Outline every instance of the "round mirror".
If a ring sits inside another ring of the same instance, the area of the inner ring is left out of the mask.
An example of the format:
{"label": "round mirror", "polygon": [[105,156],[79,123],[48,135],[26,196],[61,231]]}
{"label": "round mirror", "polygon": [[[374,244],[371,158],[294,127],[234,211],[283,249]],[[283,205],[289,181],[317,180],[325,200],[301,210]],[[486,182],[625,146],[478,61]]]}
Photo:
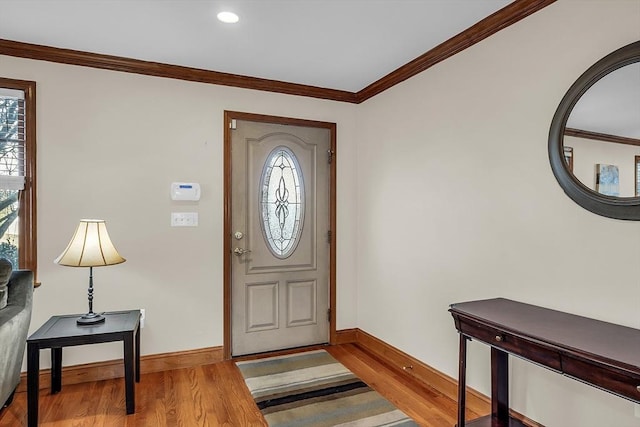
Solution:
{"label": "round mirror", "polygon": [[608,217],[629,220],[640,220],[640,41],[626,46],[608,55],[589,68],[570,88],[562,100],[553,118],[549,135],[549,158],[554,175],[567,195],[582,207],[594,213]]}

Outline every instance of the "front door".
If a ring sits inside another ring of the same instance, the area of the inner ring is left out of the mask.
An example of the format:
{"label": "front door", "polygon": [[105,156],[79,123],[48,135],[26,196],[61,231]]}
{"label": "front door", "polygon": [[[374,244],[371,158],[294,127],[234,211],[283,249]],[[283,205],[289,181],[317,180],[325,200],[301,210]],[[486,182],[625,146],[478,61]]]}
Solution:
{"label": "front door", "polygon": [[331,130],[326,127],[312,127],[252,120],[250,115],[246,120],[230,119],[231,183],[230,236],[227,240],[231,275],[231,351],[234,356],[329,342],[329,334],[330,228],[330,187]]}

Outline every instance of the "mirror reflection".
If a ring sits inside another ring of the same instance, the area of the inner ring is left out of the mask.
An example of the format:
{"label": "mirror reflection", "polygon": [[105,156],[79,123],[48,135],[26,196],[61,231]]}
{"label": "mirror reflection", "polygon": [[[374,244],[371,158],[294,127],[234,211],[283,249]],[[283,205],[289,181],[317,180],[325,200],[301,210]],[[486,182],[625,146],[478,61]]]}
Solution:
{"label": "mirror reflection", "polygon": [[640,197],[640,63],[634,63],[618,69],[606,75],[589,88],[578,101],[571,112],[564,133],[564,150],[566,166],[580,182],[594,191],[607,196],[624,197]]}

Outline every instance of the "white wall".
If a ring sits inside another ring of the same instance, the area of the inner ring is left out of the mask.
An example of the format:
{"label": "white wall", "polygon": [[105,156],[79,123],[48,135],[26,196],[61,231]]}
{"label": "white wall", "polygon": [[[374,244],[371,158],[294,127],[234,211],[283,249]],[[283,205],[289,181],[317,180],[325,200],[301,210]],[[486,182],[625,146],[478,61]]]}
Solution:
{"label": "white wall", "polygon": [[[147,316],[141,347],[141,354],[153,354],[222,345],[223,341],[223,110],[232,110],[336,122],[338,135],[338,200],[337,309],[338,329],[356,327],[355,298],[355,105],[300,97],[158,78],[0,56],[0,76],[37,81],[38,253],[40,287],[35,292],[31,332],[53,314],[86,312],[88,271],[53,264],[70,239],[79,219],[86,217],[98,217],[106,220],[112,240],[127,262],[123,264],[94,270],[96,311],[145,308]],[[113,344],[65,349],[64,364],[68,365],[120,358],[122,353],[121,345]],[[202,183],[202,197],[199,203],[174,202],[170,200],[169,186],[172,181],[194,181]],[[170,228],[171,211],[198,211],[199,228]]]}
{"label": "white wall", "polygon": [[[552,174],[547,155],[547,138],[552,117],[564,93],[583,71],[606,54],[640,38],[640,0],[577,1],[562,0],[359,106],[358,179],[358,327],[457,378],[457,335],[448,308],[450,303],[501,296],[639,328],[640,322],[640,223],[603,218],[588,212],[567,198]],[[547,426],[638,426],[632,403],[516,359],[512,363],[511,406]],[[474,342],[469,347],[468,372],[470,385],[489,395],[489,348]]]}
{"label": "white wall", "polygon": [[[97,310],[145,307],[148,317],[142,340],[143,355],[222,345],[222,112],[226,109],[338,122],[338,329],[359,327],[456,378],[457,374],[457,336],[447,308],[453,302],[502,296],[640,328],[640,223],[606,219],[587,212],[566,197],[554,178],[547,160],[547,136],[553,113],[566,90],[585,69],[610,51],[640,38],[640,0],[573,1],[561,0],[469,49],[358,106],[333,102],[106,71],[0,56],[0,76],[38,81],[38,243],[41,287],[36,291],[32,331],[53,314],[85,311],[87,271],[54,265],[52,261],[64,248],[80,217],[105,217],[113,240],[128,262],[95,271]],[[637,426],[632,404],[521,361],[513,361],[511,399],[515,409],[548,426]],[[468,378],[472,386],[489,394],[489,351],[482,344],[470,344]],[[122,353],[118,344],[65,349],[65,365],[117,358]],[[169,201],[168,186],[174,180],[198,180],[203,186],[203,199],[194,207]],[[201,225],[196,229],[169,228],[169,215],[172,210],[199,211]]]}

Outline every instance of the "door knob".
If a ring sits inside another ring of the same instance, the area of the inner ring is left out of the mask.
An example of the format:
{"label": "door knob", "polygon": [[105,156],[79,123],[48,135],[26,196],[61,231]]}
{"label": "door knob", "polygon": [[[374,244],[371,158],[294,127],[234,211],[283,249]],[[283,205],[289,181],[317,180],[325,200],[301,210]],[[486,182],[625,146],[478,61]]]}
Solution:
{"label": "door knob", "polygon": [[235,255],[240,256],[247,253],[251,252],[251,250],[249,250],[242,248],[236,247],[233,251]]}

